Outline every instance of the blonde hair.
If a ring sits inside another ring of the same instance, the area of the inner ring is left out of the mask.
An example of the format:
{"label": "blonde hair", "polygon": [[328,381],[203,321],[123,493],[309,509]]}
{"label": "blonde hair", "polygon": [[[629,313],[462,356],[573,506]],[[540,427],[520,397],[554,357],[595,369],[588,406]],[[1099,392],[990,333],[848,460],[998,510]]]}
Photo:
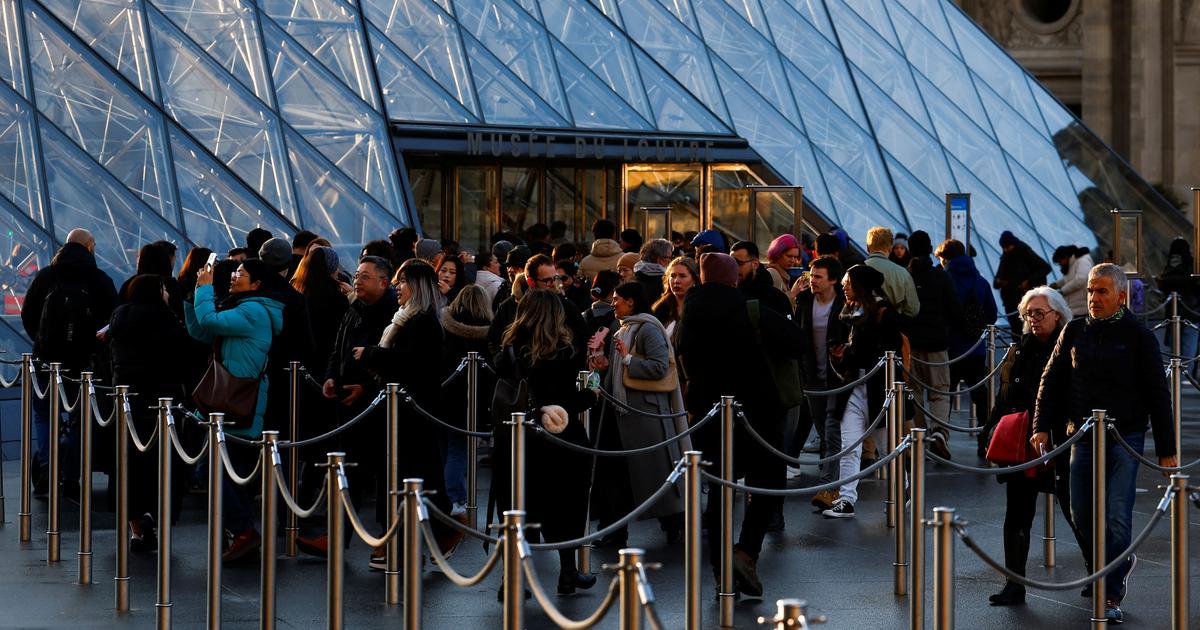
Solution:
{"label": "blonde hair", "polygon": [[449,305],[450,315],[464,315],[479,320],[491,321],[494,317],[491,305],[483,288],[476,284],[467,284],[459,293]]}
{"label": "blonde hair", "polygon": [[530,357],[532,363],[552,358],[562,347],[571,348],[572,333],[566,325],[564,309],[558,294],[551,290],[543,289],[530,289],[520,301],[513,322],[506,331],[502,339],[502,346],[506,348],[511,346],[520,349]]}
{"label": "blonde hair", "polygon": [[893,244],[893,233],[890,229],[876,225],[868,230],[866,238],[866,247],[869,252],[888,252],[891,248]]}

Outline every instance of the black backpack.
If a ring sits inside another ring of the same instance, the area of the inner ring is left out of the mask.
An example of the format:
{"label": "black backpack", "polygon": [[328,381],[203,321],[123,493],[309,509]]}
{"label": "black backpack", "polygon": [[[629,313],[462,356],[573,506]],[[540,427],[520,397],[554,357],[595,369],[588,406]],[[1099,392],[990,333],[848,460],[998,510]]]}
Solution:
{"label": "black backpack", "polygon": [[89,356],[94,345],[96,332],[91,297],[86,286],[78,282],[60,281],[53,286],[45,298],[40,316],[37,335],[35,342],[40,359],[47,361],[60,361],[83,358]]}

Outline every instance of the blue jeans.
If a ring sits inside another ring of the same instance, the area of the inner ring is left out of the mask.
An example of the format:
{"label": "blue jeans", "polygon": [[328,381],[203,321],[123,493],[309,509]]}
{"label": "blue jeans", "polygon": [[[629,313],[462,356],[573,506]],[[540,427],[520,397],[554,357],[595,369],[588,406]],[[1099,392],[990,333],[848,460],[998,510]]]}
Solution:
{"label": "blue jeans", "polygon": [[461,504],[467,504],[467,491],[466,476],[468,467],[467,456],[467,439],[475,439],[456,436],[450,436],[447,441],[444,469],[444,474],[447,497],[452,503]]}
{"label": "blue jeans", "polygon": [[[1106,565],[1128,548],[1132,537],[1132,516],[1139,463],[1110,437],[1106,449]],[[1091,551],[1092,527],[1087,524],[1091,519],[1093,499],[1092,469],[1093,453],[1089,437],[1073,445],[1071,456],[1071,509],[1079,531],[1079,539],[1090,573],[1103,567],[1091,567]],[[1106,578],[1106,597],[1120,602],[1126,594],[1126,578],[1133,565],[1128,559]],[[1144,451],[1145,432],[1136,432],[1122,435],[1126,442],[1140,454]]]}

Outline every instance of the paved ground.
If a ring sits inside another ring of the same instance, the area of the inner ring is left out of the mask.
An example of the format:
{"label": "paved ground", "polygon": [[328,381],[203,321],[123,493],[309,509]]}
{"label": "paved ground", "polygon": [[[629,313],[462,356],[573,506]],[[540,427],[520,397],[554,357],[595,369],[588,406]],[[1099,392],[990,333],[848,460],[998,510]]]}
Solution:
{"label": "paved ground", "polygon": [[[892,540],[883,520],[883,483],[872,481],[864,483],[856,520],[830,520],[811,513],[807,501],[792,500],[786,505],[787,531],[769,536],[759,568],[767,596],[737,603],[735,627],[756,628],[756,616],[772,614],[777,597],[807,598],[814,612],[829,616],[826,627],[860,629],[907,627],[907,602],[892,594]],[[95,585],[76,586],[77,505],[64,502],[62,562],[52,566],[45,563],[45,501],[34,502],[34,542],[23,545],[17,542],[16,514],[18,506],[15,462],[5,462],[4,488],[7,499],[4,525],[0,527],[0,628],[143,628],[154,627],[155,555],[131,557],[132,612],[113,613],[113,531],[111,514],[95,515]],[[1024,607],[989,608],[986,596],[999,589],[1003,581],[959,543],[957,552],[956,613],[959,627],[1087,628],[1090,601],[1080,598],[1077,591],[1031,592]],[[928,506],[951,505],[970,523],[970,531],[995,557],[1002,557],[1000,534],[1004,510],[1004,489],[991,478],[929,467]],[[182,525],[176,528],[174,566],[174,615],[176,628],[201,627],[205,620],[205,532],[202,496],[190,496]],[[500,628],[502,611],[495,597],[498,576],[470,590],[455,588],[437,572],[426,571],[424,581],[424,619],[426,628]],[[1165,629],[1169,624],[1169,533],[1165,520],[1141,552],[1125,606],[1128,627]],[[313,628],[323,626],[325,617],[325,563],[319,559],[280,557],[278,563],[278,627]],[[396,627],[402,623],[401,608],[383,605],[383,575],[366,568],[367,549],[358,541],[349,550],[345,594],[346,628]],[[682,546],[667,546],[654,521],[634,527],[629,543],[646,547],[648,560],[664,562],[664,569],[650,574],[666,628],[682,628]],[[256,560],[224,569],[223,623],[226,628],[252,628],[258,621],[258,573]],[[1084,575],[1080,553],[1058,514],[1058,568],[1041,569],[1040,514],[1030,556],[1030,576],[1064,582]],[[1142,470],[1134,527],[1139,531],[1161,495],[1159,475]],[[565,613],[579,619],[592,611],[605,591],[602,586],[556,602]],[[475,570],[485,557],[479,545],[465,544],[452,561],[460,571]],[[951,442],[956,460],[976,464],[971,440],[957,434]],[[1185,460],[1200,456],[1200,422],[1185,430]],[[557,572],[557,558],[546,554],[537,559],[543,582],[551,589]],[[528,628],[554,628],[533,602],[527,607]],[[703,608],[705,627],[717,627],[716,599],[708,597]],[[615,562],[615,551],[596,552],[593,563]],[[1200,413],[1200,396],[1188,393],[1187,407]],[[1191,570],[1194,600],[1200,577],[1195,561]],[[610,614],[598,627],[617,628],[615,614]],[[714,592],[705,560],[705,594]],[[927,589],[927,611],[932,609],[932,584]],[[814,482],[810,475],[795,482],[806,486]],[[1200,525],[1200,514],[1192,514],[1192,526]],[[1192,624],[1200,624],[1200,614],[1192,614]]]}

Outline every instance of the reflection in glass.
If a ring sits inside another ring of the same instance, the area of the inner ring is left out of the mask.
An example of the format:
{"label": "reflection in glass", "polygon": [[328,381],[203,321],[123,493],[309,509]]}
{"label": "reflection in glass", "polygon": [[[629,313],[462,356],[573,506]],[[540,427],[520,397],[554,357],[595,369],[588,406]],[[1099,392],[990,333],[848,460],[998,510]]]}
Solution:
{"label": "reflection in glass", "polygon": [[41,0],[41,4],[51,11],[93,51],[104,57],[112,67],[119,71],[135,86],[152,99],[156,98],[155,84],[147,50],[145,24],[139,3],[121,1]]}
{"label": "reflection in glass", "polygon": [[795,228],[797,210],[803,207],[801,197],[796,191],[759,191],[752,193],[755,241],[761,253],[765,256],[771,242],[776,237],[786,233],[799,236]]}
{"label": "reflection in glass", "polygon": [[24,214],[42,227],[46,228],[46,218],[43,213],[37,169],[41,168],[42,161],[34,155],[34,141],[32,123],[32,108],[9,89],[0,87],[0,192]]}
{"label": "reflection in glass", "polygon": [[438,240],[442,239],[442,223],[444,210],[442,201],[443,181],[443,169],[436,168],[412,168],[408,170],[409,181],[416,206],[415,209],[424,237]]}
{"label": "reflection in glass", "polygon": [[745,186],[760,182],[746,169],[734,169],[714,168],[711,172],[711,188],[709,200],[709,212],[712,226],[727,236],[727,245],[732,245],[735,241],[747,240],[752,237],[752,222],[750,212],[750,195]]}
{"label": "reflection in glass", "polygon": [[565,223],[567,238],[574,241],[576,200],[579,195],[576,188],[577,176],[582,177],[582,170],[577,173],[576,168],[547,168],[545,172],[546,180],[546,213],[545,222],[549,227],[558,221]]}
{"label": "reflection in glass", "polygon": [[500,230],[522,236],[528,228],[539,221],[539,174],[537,168],[514,167],[502,169],[502,181],[500,201]]}
{"label": "reflection in glass", "polygon": [[641,228],[647,218],[644,213],[639,216],[638,208],[663,207],[670,208],[669,230],[682,233],[701,230],[701,192],[702,178],[700,169],[674,166],[645,168],[628,168],[626,174],[626,207],[630,210],[626,220],[627,225]]}
{"label": "reflection in glass", "polygon": [[491,235],[496,232],[496,219],[494,189],[496,185],[496,169],[492,167],[472,167],[464,166],[456,168],[456,215],[458,222],[458,239],[462,248],[476,250],[489,244]]}
{"label": "reflection in glass", "polygon": [[1136,211],[1113,210],[1112,214],[1114,218],[1114,238],[1115,246],[1112,254],[1114,263],[1122,268],[1128,275],[1140,275],[1142,271],[1140,262],[1141,246],[1141,213]]}

